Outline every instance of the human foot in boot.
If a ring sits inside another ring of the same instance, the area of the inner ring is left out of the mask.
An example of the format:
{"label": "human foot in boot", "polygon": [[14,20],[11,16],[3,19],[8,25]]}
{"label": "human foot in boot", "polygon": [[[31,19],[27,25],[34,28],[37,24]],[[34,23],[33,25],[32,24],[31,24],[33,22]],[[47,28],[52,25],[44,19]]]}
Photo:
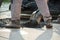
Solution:
{"label": "human foot in boot", "polygon": [[53,27],[51,23],[51,19],[47,20],[46,28],[49,29],[51,29]]}
{"label": "human foot in boot", "polygon": [[48,29],[51,29],[52,27],[52,25],[46,25],[47,30]]}
{"label": "human foot in boot", "polygon": [[20,22],[19,21],[21,20],[11,20],[11,23],[10,24],[6,24],[6,28],[20,28]]}

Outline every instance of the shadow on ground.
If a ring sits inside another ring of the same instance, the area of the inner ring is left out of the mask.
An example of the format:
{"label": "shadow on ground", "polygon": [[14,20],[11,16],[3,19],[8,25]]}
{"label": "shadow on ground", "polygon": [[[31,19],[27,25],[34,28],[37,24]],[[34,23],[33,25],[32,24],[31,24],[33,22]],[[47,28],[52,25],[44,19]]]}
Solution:
{"label": "shadow on ground", "polygon": [[24,40],[24,39],[20,33],[20,29],[12,29],[10,35],[9,40]]}
{"label": "shadow on ground", "polygon": [[50,30],[47,30],[36,38],[36,40],[51,40],[53,34],[53,30],[52,29],[48,29]]}

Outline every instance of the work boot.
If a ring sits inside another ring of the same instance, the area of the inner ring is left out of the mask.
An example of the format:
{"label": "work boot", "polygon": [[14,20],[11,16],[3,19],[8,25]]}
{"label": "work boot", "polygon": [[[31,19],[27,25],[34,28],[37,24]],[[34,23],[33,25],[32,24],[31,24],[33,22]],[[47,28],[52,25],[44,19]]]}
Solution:
{"label": "work boot", "polygon": [[51,29],[53,27],[51,23],[51,19],[50,19],[46,21],[46,27],[47,29]]}
{"label": "work boot", "polygon": [[20,20],[11,20],[11,23],[10,24],[6,24],[6,28],[20,28]]}

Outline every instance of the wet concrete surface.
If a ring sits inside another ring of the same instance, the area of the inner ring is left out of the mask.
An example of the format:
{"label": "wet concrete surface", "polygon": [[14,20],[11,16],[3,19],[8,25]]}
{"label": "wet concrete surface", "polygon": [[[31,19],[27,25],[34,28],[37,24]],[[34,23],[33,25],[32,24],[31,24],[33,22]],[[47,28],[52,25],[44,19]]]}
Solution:
{"label": "wet concrete surface", "polygon": [[0,28],[0,40],[60,40],[60,24],[53,24],[53,28],[51,29],[46,29],[45,25],[44,28],[28,28],[24,27],[22,30],[22,28],[18,29],[12,29],[4,28]]}

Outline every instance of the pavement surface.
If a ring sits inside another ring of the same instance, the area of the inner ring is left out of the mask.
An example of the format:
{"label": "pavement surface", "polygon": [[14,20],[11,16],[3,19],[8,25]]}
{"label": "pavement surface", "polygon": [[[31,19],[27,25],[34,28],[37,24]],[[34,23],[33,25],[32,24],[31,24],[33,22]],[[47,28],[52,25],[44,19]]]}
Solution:
{"label": "pavement surface", "polygon": [[53,22],[53,28],[51,29],[46,29],[45,25],[44,28],[24,28],[22,29],[23,28],[17,29],[12,29],[4,28],[0,28],[0,40],[60,40],[60,24],[54,24]]}

